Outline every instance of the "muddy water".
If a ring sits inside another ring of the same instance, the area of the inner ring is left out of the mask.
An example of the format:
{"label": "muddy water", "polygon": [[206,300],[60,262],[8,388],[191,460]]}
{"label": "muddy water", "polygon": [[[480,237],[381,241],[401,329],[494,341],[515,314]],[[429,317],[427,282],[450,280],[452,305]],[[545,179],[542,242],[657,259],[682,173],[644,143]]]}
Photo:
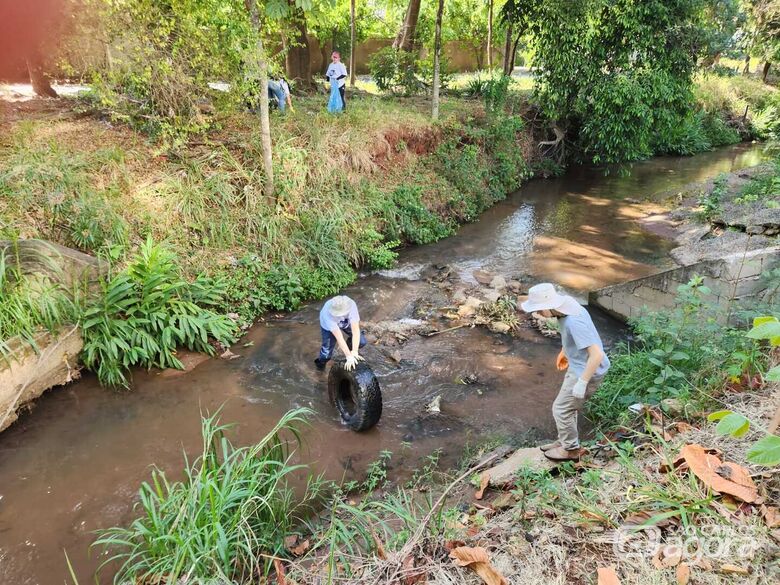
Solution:
{"label": "muddy water", "polygon": [[[304,405],[314,412],[300,459],[333,479],[356,477],[384,449],[393,451],[393,472],[402,475],[435,449],[443,449],[445,460],[454,461],[466,445],[497,434],[516,438],[550,437],[554,428],[548,411],[562,377],[551,367],[557,343],[526,330],[516,339],[498,338],[481,329],[464,329],[430,338],[414,337],[400,349],[400,364],[389,358],[386,349],[370,346],[363,352],[381,378],[385,414],[375,430],[358,435],[343,428],[324,397],[325,377],[312,367],[319,340],[316,302],[296,313],[255,326],[233,350],[243,357],[233,361],[208,360],[187,374],[172,376],[151,372],[135,372],[132,392],[114,393],[99,388],[93,376],[42,397],[33,410],[0,437],[0,584],[62,585],[66,578],[66,550],[82,583],[89,583],[99,560],[86,554],[95,529],[131,520],[135,491],[154,463],[174,473],[181,467],[181,452],[196,453],[199,445],[199,414],[223,407],[223,420],[237,422],[236,440],[245,444],[261,436],[285,410]],[[667,263],[666,253],[672,244],[639,229],[626,215],[624,198],[649,199],[654,193],[760,162],[759,149],[741,146],[686,159],[664,158],[634,165],[629,176],[579,168],[559,179],[533,182],[448,240],[404,252],[397,269],[363,277],[346,292],[358,301],[364,321],[415,318],[445,303],[443,292],[425,280],[435,265],[447,264],[464,283],[472,282],[472,269],[481,268],[528,280],[555,278],[574,293],[655,271]],[[623,332],[601,314],[594,315],[609,345]],[[439,393],[442,397],[442,414],[426,416],[424,406]],[[466,386],[457,381],[473,375],[478,382]]]}

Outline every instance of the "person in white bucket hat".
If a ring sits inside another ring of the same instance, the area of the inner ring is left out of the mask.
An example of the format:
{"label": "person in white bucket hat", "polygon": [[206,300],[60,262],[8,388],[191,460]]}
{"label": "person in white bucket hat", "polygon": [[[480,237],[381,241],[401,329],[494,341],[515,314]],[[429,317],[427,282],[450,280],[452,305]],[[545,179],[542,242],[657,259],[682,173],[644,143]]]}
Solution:
{"label": "person in white bucket hat", "polygon": [[557,360],[558,370],[567,370],[559,393],[553,404],[552,411],[558,434],[558,440],[540,447],[549,459],[560,461],[579,459],[578,413],[582,410],[586,397],[594,392],[610,365],[603,348],[603,344],[588,312],[572,297],[558,293],[551,283],[543,283],[530,287],[527,300],[520,305],[527,313],[538,313],[547,318],[556,317],[560,325],[562,348]]}
{"label": "person in white bucket hat", "polygon": [[337,344],[346,357],[346,370],[354,369],[358,361],[363,361],[363,357],[359,355],[359,349],[366,345],[366,340],[360,329],[360,319],[357,305],[351,298],[342,295],[334,297],[326,302],[322,308],[319,315],[322,341],[320,352],[314,363],[322,371],[333,355]]}

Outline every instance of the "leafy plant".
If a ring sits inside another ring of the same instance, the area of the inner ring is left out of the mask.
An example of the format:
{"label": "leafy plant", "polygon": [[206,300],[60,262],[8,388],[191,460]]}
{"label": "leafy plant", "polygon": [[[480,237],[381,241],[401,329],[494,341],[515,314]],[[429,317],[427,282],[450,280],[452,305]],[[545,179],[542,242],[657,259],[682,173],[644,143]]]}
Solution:
{"label": "leafy plant", "polygon": [[697,214],[706,221],[710,221],[714,217],[722,213],[721,202],[727,190],[728,175],[724,173],[719,175],[714,181],[712,190],[702,195],[698,201],[699,207]]}
{"label": "leafy plant", "polygon": [[385,47],[371,55],[368,61],[368,67],[374,80],[381,91],[411,95],[418,93],[424,90],[426,86],[419,76],[419,67],[415,53],[389,47]]}
{"label": "leafy plant", "polygon": [[178,346],[213,355],[214,349],[209,342],[210,338],[226,344],[232,342],[236,327],[232,320],[218,314],[209,308],[219,304],[224,293],[223,283],[199,276],[192,284],[183,279],[174,254],[163,246],[156,245],[149,237],[125,270],[105,281],[101,294],[84,309],[82,316],[82,330],[84,339],[83,358],[85,365],[96,372],[101,383],[111,386],[129,386],[126,372],[131,366],[183,368],[175,353]]}
{"label": "leafy plant", "polygon": [[[715,430],[719,435],[730,435],[737,438],[744,436],[750,431],[751,421],[742,414],[728,410],[722,410],[711,413],[708,417],[709,421],[718,423]],[[767,434],[762,438],[752,445],[747,454],[747,460],[758,465],[773,466],[780,464],[780,436],[773,434]],[[754,319],[753,326],[746,336],[751,339],[767,341],[771,346],[776,347],[780,346],[780,321],[771,315]],[[765,380],[772,382],[780,382],[780,366],[775,366],[766,373]]]}
{"label": "leafy plant", "polygon": [[110,553],[99,570],[110,565],[119,567],[113,578],[115,584],[131,582],[136,583],[177,582],[181,579],[196,582],[208,582],[215,579],[228,583],[254,582],[259,576],[268,574],[273,557],[283,553],[285,538],[297,519],[317,497],[321,482],[309,478],[304,491],[294,494],[287,484],[292,475],[305,467],[291,462],[296,445],[300,443],[299,427],[310,413],[305,408],[287,412],[257,444],[243,447],[236,446],[225,436],[231,425],[220,424],[219,413],[202,419],[202,452],[191,465],[185,453],[184,480],[170,481],[163,470],[154,468],[150,482],[144,482],[139,491],[138,518],[127,527],[115,527],[99,531],[94,545]]}
{"label": "leafy plant", "polygon": [[738,381],[762,371],[766,359],[754,340],[745,336],[742,331],[725,326],[718,320],[723,309],[709,302],[709,291],[701,277],[694,277],[690,282],[679,287],[675,309],[645,313],[630,322],[638,338],[634,344],[623,346],[610,357],[612,365],[599,389],[587,404],[588,414],[604,428],[630,416],[627,407],[635,403],[657,404],[666,398],[701,400],[706,390],[724,382],[724,372]]}

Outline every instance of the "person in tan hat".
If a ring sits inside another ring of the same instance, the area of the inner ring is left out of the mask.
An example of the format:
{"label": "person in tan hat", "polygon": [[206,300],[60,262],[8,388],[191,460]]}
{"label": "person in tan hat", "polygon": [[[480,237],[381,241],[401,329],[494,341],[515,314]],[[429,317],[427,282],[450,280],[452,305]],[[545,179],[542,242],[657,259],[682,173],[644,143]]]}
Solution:
{"label": "person in tan hat", "polygon": [[546,318],[555,317],[559,320],[562,345],[556,364],[559,370],[567,370],[559,393],[553,404],[552,411],[557,428],[558,440],[540,447],[547,457],[555,461],[579,460],[578,413],[582,410],[586,397],[594,392],[610,365],[609,361],[603,349],[603,344],[588,312],[573,297],[559,294],[551,283],[542,283],[530,288],[527,300],[520,305],[528,313],[538,313]]}
{"label": "person in tan hat", "polygon": [[359,355],[359,349],[366,345],[366,340],[360,329],[360,319],[356,303],[351,298],[341,295],[328,300],[321,309],[319,317],[320,321],[322,342],[319,356],[314,360],[317,368],[323,370],[333,355],[337,344],[346,357],[346,370],[354,369],[358,361],[363,361],[363,357]]}

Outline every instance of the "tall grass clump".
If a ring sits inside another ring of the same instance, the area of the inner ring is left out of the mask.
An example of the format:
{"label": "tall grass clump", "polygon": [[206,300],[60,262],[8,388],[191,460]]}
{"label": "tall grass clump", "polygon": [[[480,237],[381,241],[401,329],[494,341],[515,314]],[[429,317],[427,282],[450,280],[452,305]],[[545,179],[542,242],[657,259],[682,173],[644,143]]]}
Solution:
{"label": "tall grass clump", "polygon": [[164,246],[154,243],[149,237],[124,270],[104,281],[102,291],[85,309],[82,315],[82,333],[84,338],[83,359],[86,366],[96,372],[101,383],[111,386],[128,386],[126,371],[133,366],[168,368],[184,368],[175,354],[178,346],[212,355],[214,351],[210,338],[225,344],[233,342],[236,326],[232,320],[211,309],[220,302],[225,289],[220,281],[200,276],[191,283],[182,276],[174,254]]}
{"label": "tall grass clump", "polygon": [[0,236],[15,235],[11,227],[24,232],[37,231],[36,235],[92,254],[106,254],[111,249],[125,248],[128,240],[128,224],[117,209],[117,200],[124,185],[124,150],[116,147],[108,147],[89,152],[75,151],[54,140],[40,141],[35,139],[36,125],[31,123],[22,124],[11,133],[7,155],[0,166],[0,212],[10,225],[0,229]]}
{"label": "tall grass clump", "polygon": [[[705,114],[705,128],[710,136],[713,145],[718,145],[718,141],[711,138],[721,137],[720,143],[725,144],[725,139],[733,139],[733,125],[742,126],[748,138],[769,139],[780,135],[780,90],[757,79],[743,76],[723,76],[711,73],[697,75],[694,91],[697,101]],[[723,122],[732,125],[732,132],[725,130],[712,120],[717,117]]]}
{"label": "tall grass clump", "polygon": [[108,551],[108,558],[100,568],[119,565],[113,583],[258,583],[268,574],[272,558],[284,553],[284,538],[318,495],[319,481],[310,479],[304,493],[295,495],[288,483],[292,474],[305,467],[293,463],[294,448],[300,444],[299,428],[309,413],[307,409],[295,409],[285,414],[270,432],[255,445],[239,447],[227,439],[226,432],[231,425],[220,424],[219,413],[202,419],[202,453],[191,465],[185,454],[185,472],[183,481],[170,481],[162,470],[153,469],[151,481],[141,485],[137,507],[140,516],[127,527],[115,527],[100,531],[94,545]]}
{"label": "tall grass clump", "polygon": [[7,342],[10,338],[18,336],[35,348],[35,335],[44,329],[54,333],[62,324],[75,320],[76,306],[73,295],[60,284],[46,274],[28,275],[22,271],[22,262],[33,262],[47,266],[51,265],[50,259],[38,250],[20,247],[17,242],[11,242],[7,247],[0,249],[0,354],[7,359],[10,352]]}

